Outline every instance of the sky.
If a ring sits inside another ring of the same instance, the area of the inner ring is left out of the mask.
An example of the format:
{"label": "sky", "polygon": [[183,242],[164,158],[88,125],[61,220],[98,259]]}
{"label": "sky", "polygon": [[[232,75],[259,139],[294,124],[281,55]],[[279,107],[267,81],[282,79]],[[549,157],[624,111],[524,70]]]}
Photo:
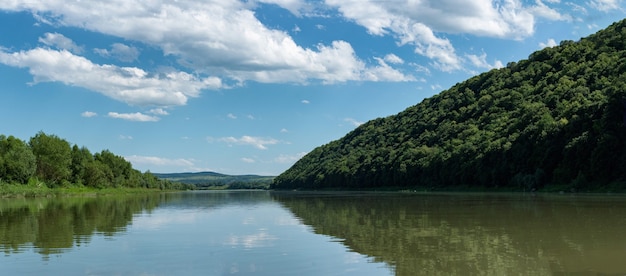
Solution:
{"label": "sky", "polygon": [[39,132],[56,135],[93,153],[107,149],[131,162],[135,169],[160,173],[211,171],[229,174],[279,175],[314,148],[340,138],[364,122],[395,114],[473,76],[528,57],[534,51],[557,45],[563,40],[578,40],[626,17],[626,0],[590,0],[576,1],[554,0],[375,0],[159,0],[141,1],[119,0],[3,0],[0,4],[0,134],[15,136],[26,141]]}

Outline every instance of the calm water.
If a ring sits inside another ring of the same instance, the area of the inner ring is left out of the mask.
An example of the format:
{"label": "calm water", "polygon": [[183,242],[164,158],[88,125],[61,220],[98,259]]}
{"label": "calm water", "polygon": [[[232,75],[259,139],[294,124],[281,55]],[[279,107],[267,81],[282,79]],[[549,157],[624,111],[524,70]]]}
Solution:
{"label": "calm water", "polygon": [[235,191],[231,192],[201,192],[115,197],[41,199],[0,199],[0,250],[5,253],[0,259],[1,275],[360,275],[626,275],[626,197],[452,194],[292,193],[257,191]]}

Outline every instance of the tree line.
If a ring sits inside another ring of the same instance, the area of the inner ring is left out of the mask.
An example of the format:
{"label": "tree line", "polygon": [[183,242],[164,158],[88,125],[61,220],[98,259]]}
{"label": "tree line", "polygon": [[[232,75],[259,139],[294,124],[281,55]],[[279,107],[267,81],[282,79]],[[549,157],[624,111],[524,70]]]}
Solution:
{"label": "tree line", "polygon": [[502,188],[531,191],[553,187],[564,187],[577,191],[611,189],[626,190],[626,21],[620,21],[595,34],[577,41],[562,41],[559,46],[546,48],[531,54],[527,59],[475,76],[415,105],[396,115],[369,121],[340,139],[316,148],[275,179],[271,187],[275,189],[301,189],[400,187],[431,188],[461,187]]}
{"label": "tree line", "polygon": [[159,189],[191,189],[193,186],[160,179],[149,172],[141,172],[132,168],[132,164],[120,156],[114,154],[107,149],[93,154],[85,147],[80,147],[54,135],[39,132],[27,142],[13,136],[0,135],[0,185],[8,183],[19,184],[25,184],[41,181],[51,188],[59,187],[80,186],[99,188],[117,188],[121,187]]}

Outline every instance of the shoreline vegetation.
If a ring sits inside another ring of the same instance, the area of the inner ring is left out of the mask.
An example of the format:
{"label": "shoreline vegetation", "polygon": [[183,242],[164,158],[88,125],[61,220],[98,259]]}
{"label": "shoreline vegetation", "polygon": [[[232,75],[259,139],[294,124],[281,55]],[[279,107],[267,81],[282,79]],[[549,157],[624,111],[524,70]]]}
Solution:
{"label": "shoreline vegetation", "polygon": [[195,189],[193,185],[174,182],[164,179],[160,179],[150,172],[141,172],[133,168],[130,162],[106,149],[93,154],[85,147],[71,146],[69,142],[57,136],[39,132],[27,142],[12,136],[0,135],[0,197],[49,197],[62,195],[97,194],[111,194],[134,193],[152,191],[183,190]]}
{"label": "shoreline vegetation", "polygon": [[150,193],[156,193],[176,191],[182,191],[180,190],[165,190],[154,188],[130,188],[126,187],[116,188],[97,188],[73,185],[65,187],[60,187],[50,188],[45,185],[37,186],[18,184],[0,183],[0,199],[11,198],[49,198],[60,197],[83,196],[97,196],[120,195],[124,195]]}

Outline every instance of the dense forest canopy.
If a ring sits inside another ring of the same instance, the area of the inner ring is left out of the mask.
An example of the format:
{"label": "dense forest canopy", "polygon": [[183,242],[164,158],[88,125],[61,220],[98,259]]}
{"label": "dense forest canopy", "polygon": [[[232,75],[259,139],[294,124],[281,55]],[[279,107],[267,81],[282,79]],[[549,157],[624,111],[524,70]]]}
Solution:
{"label": "dense forest canopy", "polygon": [[97,188],[116,188],[120,187],[164,189],[188,189],[194,186],[186,185],[160,179],[149,172],[143,173],[132,168],[131,164],[122,157],[114,154],[107,150],[92,154],[86,147],[71,146],[69,142],[55,135],[48,135],[40,131],[27,142],[11,136],[0,135],[0,185],[9,183],[16,184],[42,183],[51,188],[72,186],[83,186]]}
{"label": "dense forest canopy", "polygon": [[625,189],[626,185],[626,37],[626,19],[579,41],[562,41],[559,46],[546,48],[531,54],[528,59],[510,63],[505,67],[475,76],[415,105],[396,115],[367,122],[340,139],[316,148],[275,179],[272,188],[279,189],[301,189],[396,187],[436,188],[457,187],[506,188],[524,190],[533,190],[558,186],[580,191],[607,188]]}

